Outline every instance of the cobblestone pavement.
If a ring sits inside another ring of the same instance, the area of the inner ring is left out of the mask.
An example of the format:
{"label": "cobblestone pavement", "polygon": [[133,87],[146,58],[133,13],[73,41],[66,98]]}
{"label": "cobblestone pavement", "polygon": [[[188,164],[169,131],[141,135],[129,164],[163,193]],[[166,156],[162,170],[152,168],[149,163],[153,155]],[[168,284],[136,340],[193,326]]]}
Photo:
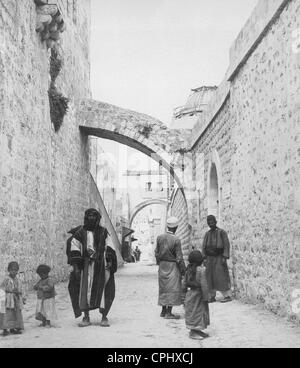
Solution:
{"label": "cobblestone pavement", "polygon": [[99,327],[100,317],[96,310],[91,314],[92,326],[81,329],[77,327],[79,320],[74,319],[67,290],[67,284],[61,284],[57,286],[57,308],[59,319],[55,327],[48,329],[39,328],[34,316],[35,306],[35,294],[30,294],[24,311],[25,329],[23,335],[17,336],[0,337],[0,347],[15,348],[24,347],[75,348],[79,347],[116,348],[203,348],[256,347],[267,348],[276,347],[281,348],[300,347],[300,328],[292,325],[256,306],[246,305],[236,301],[227,304],[215,303],[210,308],[212,324],[208,330],[211,337],[203,342],[188,339],[188,331],[185,327],[184,318],[184,310],[180,307],[174,309],[175,312],[181,314],[182,318],[177,321],[168,321],[159,317],[160,309],[157,305],[157,267],[144,264],[128,264],[118,271],[116,279],[117,285],[117,295],[110,314],[111,328],[103,328]]}

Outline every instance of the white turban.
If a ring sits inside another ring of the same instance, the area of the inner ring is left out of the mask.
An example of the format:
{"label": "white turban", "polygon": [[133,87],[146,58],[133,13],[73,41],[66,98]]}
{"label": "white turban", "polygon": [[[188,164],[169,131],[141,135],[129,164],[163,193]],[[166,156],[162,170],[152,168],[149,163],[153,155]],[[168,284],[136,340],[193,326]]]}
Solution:
{"label": "white turban", "polygon": [[179,219],[176,217],[171,217],[167,219],[167,227],[170,228],[174,228],[178,227],[179,223]]}

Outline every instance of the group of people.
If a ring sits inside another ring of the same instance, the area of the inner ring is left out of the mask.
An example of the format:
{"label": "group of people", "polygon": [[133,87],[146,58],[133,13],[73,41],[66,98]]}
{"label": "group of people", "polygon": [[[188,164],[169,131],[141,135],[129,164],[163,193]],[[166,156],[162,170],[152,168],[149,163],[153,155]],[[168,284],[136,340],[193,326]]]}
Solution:
{"label": "group of people", "polygon": [[[110,327],[107,316],[115,296],[115,285],[114,274],[117,269],[117,258],[109,237],[108,230],[100,225],[101,215],[96,209],[90,209],[85,212],[84,224],[69,231],[71,235],[67,242],[66,250],[68,262],[72,267],[68,288],[73,309],[76,318],[83,317],[80,327],[87,327],[91,324],[89,311],[98,309],[102,315],[101,326]],[[21,334],[24,327],[22,311],[26,299],[19,279],[18,281],[19,265],[16,261],[8,264],[8,275],[0,286],[0,327],[3,331],[2,335],[6,336],[10,334]],[[55,304],[55,280],[49,276],[51,269],[48,265],[41,264],[36,271],[40,278],[34,288],[37,293],[37,302],[35,318],[41,322],[40,327],[51,328],[51,323],[57,319]]]}
{"label": "group of people", "polygon": [[190,332],[189,336],[193,339],[200,340],[209,336],[204,332],[210,324],[209,307],[209,303],[216,302],[216,292],[220,291],[223,295],[222,303],[229,302],[232,300],[230,293],[231,285],[227,261],[230,257],[230,245],[227,232],[217,227],[217,221],[215,217],[211,215],[207,219],[207,223],[210,229],[205,235],[203,240],[202,251],[198,250],[193,250],[189,255],[187,268],[185,265],[182,252],[180,239],[175,234],[179,225],[179,220],[175,217],[169,218],[167,222],[167,232],[157,238],[157,244],[155,252],[156,259],[159,266],[158,276],[159,284],[159,298],[158,303],[162,308],[161,313],[161,317],[168,319],[178,319],[181,317],[172,313],[172,307],[184,304],[186,325]]}
{"label": "group of people", "polygon": [[[19,272],[19,264],[16,262],[10,262],[8,266],[8,275],[1,284],[0,295],[0,327],[3,331],[2,335],[5,337],[10,334],[22,335],[22,330],[24,330],[24,326],[22,312],[23,307],[26,302],[26,297],[22,288],[22,286],[17,276]],[[37,293],[37,301],[35,318],[41,322],[40,326],[48,328],[51,327],[51,322],[55,321],[57,318],[55,306],[55,282],[49,275],[51,268],[48,266],[43,264],[38,266],[36,272],[39,276],[39,281],[34,285],[34,289]]]}
{"label": "group of people", "polygon": [[[190,253],[188,259],[189,263],[186,267],[183,257],[180,238],[175,235],[180,221],[174,217],[169,218],[167,222],[167,232],[157,238],[157,243],[155,255],[159,269],[158,273],[159,285],[159,297],[158,304],[162,307],[161,317],[168,319],[176,319],[181,318],[172,313],[172,307],[184,304],[186,325],[190,332],[190,337],[194,339],[202,339],[209,336],[203,332],[210,323],[208,303],[216,301],[216,291],[221,291],[224,297],[222,302],[231,301],[230,290],[231,286],[227,263],[230,256],[230,246],[227,233],[217,227],[217,222],[215,216],[208,216],[207,221],[210,230],[205,234],[202,251],[195,250]],[[90,311],[98,309],[102,317],[100,326],[109,327],[108,315],[115,297],[115,280],[114,275],[117,270],[117,257],[107,229],[100,225],[101,215],[96,209],[90,209],[85,212],[83,224],[71,230],[66,249],[68,262],[72,267],[68,288],[75,318],[83,317],[78,327],[87,327],[91,325]],[[12,334],[21,334],[24,327],[22,311],[26,299],[17,276],[19,271],[19,265],[16,261],[8,264],[8,275],[0,286],[0,327],[3,331],[3,337]],[[53,278],[49,276],[51,269],[48,265],[43,264],[38,266],[36,271],[39,276],[39,280],[33,288],[37,293],[36,319],[41,321],[40,327],[50,328],[52,322],[57,319],[55,304],[55,283]]]}

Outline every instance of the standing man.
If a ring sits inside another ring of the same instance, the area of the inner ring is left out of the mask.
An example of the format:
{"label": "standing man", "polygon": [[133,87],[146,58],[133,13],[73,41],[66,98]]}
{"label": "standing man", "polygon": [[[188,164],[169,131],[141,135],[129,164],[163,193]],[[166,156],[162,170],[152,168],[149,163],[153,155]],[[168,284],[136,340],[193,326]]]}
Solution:
{"label": "standing man", "polygon": [[67,242],[67,249],[68,263],[73,266],[73,271],[70,275],[69,287],[69,291],[75,316],[76,319],[84,313],[83,321],[79,324],[79,327],[86,327],[90,325],[90,318],[89,311],[98,309],[102,315],[101,327],[109,327],[107,316],[113,302],[115,295],[115,285],[114,274],[117,269],[117,261],[116,254],[113,248],[107,244],[110,240],[109,234],[106,228],[100,226],[101,215],[96,209],[90,209],[85,212],[84,221],[84,225],[76,228],[70,231],[72,235]]}
{"label": "standing man", "polygon": [[175,234],[179,225],[179,221],[176,217],[172,217],[167,220],[167,233],[158,236],[155,254],[156,259],[159,266],[158,276],[159,282],[159,297],[158,304],[162,306],[161,317],[165,317],[167,319],[177,319],[181,317],[172,314],[172,306],[180,306],[182,303],[182,288],[181,281],[185,271],[185,264],[183,258],[180,239]]}
{"label": "standing man", "polygon": [[230,257],[230,245],[227,232],[217,227],[217,221],[215,216],[211,215],[207,217],[207,223],[210,229],[205,235],[203,243],[202,253],[205,259],[207,280],[210,292],[210,302],[216,302],[216,291],[220,291],[223,295],[222,303],[233,301],[230,295],[231,285],[227,262]]}
{"label": "standing man", "polygon": [[135,257],[136,257],[136,261],[138,262],[140,261],[141,251],[137,245],[134,251]]}

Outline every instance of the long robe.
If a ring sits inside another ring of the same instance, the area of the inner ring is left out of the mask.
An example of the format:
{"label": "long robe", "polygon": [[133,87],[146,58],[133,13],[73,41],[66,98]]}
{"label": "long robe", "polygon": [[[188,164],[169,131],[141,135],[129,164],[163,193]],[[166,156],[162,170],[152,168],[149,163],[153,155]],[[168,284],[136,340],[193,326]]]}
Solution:
{"label": "long robe", "polygon": [[22,295],[18,295],[12,291],[16,290],[15,289],[22,293],[22,289],[17,277],[14,279],[9,276],[5,279],[1,285],[1,289],[5,292],[5,313],[0,313],[0,329],[17,329],[24,330],[24,326],[23,319],[22,315],[23,303]]}
{"label": "long robe", "polygon": [[185,317],[186,327],[191,330],[204,330],[208,327],[210,323],[209,308],[208,302],[209,298],[209,294],[207,282],[206,277],[206,270],[202,267],[197,267],[196,275],[195,280],[193,287],[188,287],[188,283],[186,277],[184,278],[183,289],[186,290],[185,305]]}
{"label": "long robe", "polygon": [[[88,253],[88,248],[91,247],[90,240],[91,232],[86,231],[82,226],[73,230],[73,235],[67,240],[67,248],[68,262],[72,265],[76,264],[80,271],[80,278],[77,278],[74,271],[70,273],[69,288],[68,286],[74,312],[76,318],[80,317],[84,311],[99,309],[101,313],[107,315],[111,307],[115,297],[115,283],[114,274],[117,270],[117,258],[114,249],[106,244],[108,233],[107,229],[98,225],[92,234],[94,255],[90,256]],[[106,266],[108,262],[111,264],[110,270],[106,270]]]}
{"label": "long robe", "polygon": [[225,292],[231,289],[231,284],[227,261],[223,262],[223,259],[229,259],[230,255],[230,245],[229,240],[227,234],[224,230],[217,228],[214,232],[210,230],[205,235],[203,243],[202,252],[207,261],[206,274],[208,285],[211,292],[216,291]]}
{"label": "long robe", "polygon": [[181,276],[185,271],[185,266],[183,258],[180,239],[171,233],[167,233],[159,236],[157,239],[157,244],[155,252],[156,259],[159,266],[158,276],[159,284],[159,293],[158,304],[161,306],[178,306],[182,304],[182,287]]}

